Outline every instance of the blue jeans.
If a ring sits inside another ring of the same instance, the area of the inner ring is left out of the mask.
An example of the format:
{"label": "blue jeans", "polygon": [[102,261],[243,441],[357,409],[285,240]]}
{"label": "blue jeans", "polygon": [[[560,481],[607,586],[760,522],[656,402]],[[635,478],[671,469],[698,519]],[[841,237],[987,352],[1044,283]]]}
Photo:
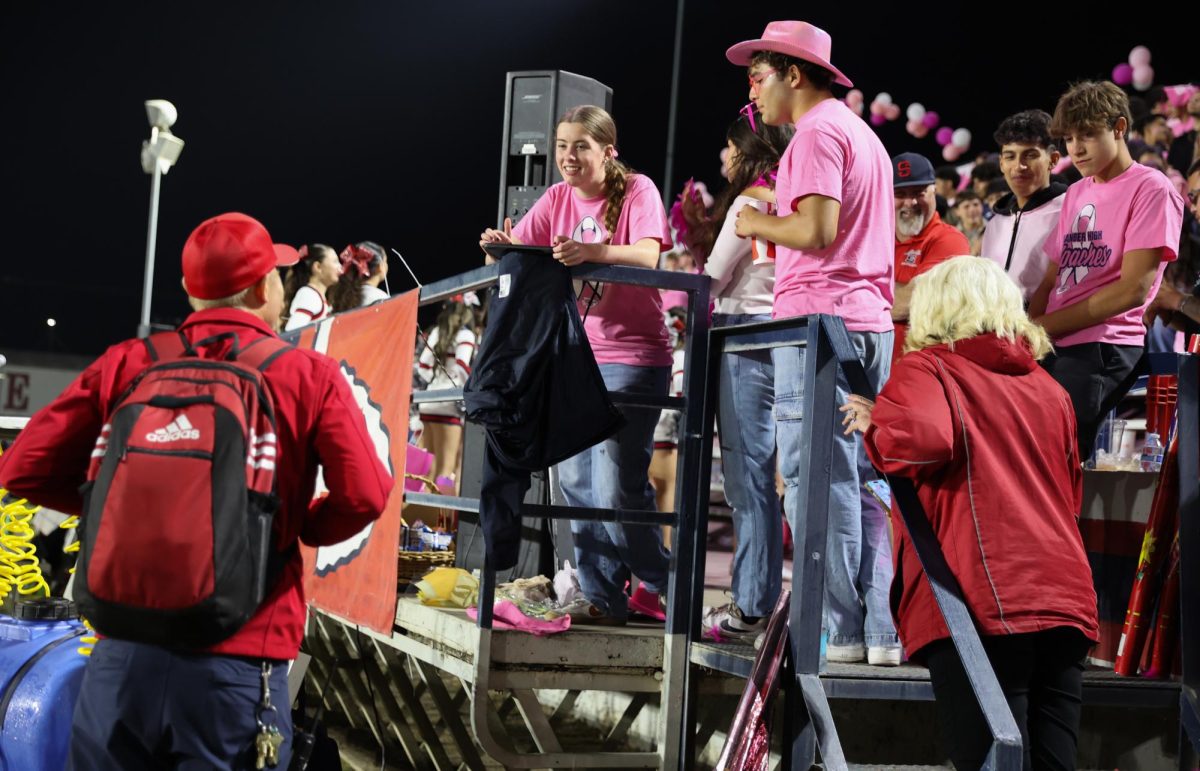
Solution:
{"label": "blue jeans", "polygon": [[[614,436],[557,465],[559,484],[568,506],[655,511],[656,499],[647,475],[653,450],[653,432],[659,416],[658,410],[629,409],[625,411],[626,425]],[[571,526],[574,537],[578,576],[583,595],[601,611],[616,619],[624,619],[628,613],[625,587],[633,573],[649,591],[664,591],[667,586],[669,558],[663,544],[659,526],[573,520]],[[670,367],[643,367],[620,364],[602,364],[598,367],[608,390],[666,396],[669,387]]]}
{"label": "blue jeans", "polygon": [[[845,403],[850,391],[844,376],[838,371],[836,403],[828,415],[817,416],[834,424],[826,554],[825,621],[831,645],[862,644],[889,647],[899,645],[889,606],[889,590],[893,572],[886,512],[862,485],[876,476],[864,452],[861,435],[843,436],[842,414],[835,409]],[[803,415],[803,373],[806,351],[802,348],[774,348],[777,431],[781,473],[785,483],[785,510],[792,527],[799,532],[804,527],[802,507],[796,496],[802,465],[810,463],[800,444]],[[889,376],[894,332],[879,333],[848,333],[872,385],[878,390]]]}
{"label": "blue jeans", "polygon": [[[782,579],[782,521],[779,497],[776,490],[776,431],[774,415],[774,368],[770,350],[724,354],[721,364],[718,418],[725,496],[731,508],[736,535],[732,591],[736,606],[747,616],[769,616],[780,594]],[[770,320],[770,315],[736,314],[714,314],[713,326],[726,326]]]}

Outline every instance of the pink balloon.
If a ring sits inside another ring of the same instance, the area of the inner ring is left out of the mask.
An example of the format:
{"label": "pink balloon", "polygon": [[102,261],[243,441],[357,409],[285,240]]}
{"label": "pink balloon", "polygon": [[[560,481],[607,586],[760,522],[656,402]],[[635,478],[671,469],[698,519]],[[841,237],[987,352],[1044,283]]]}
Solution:
{"label": "pink balloon", "polygon": [[847,105],[853,112],[861,117],[864,111],[864,105],[860,102],[856,103],[847,103]]}
{"label": "pink balloon", "polygon": [[922,123],[919,121],[910,120],[906,122],[906,130],[910,135],[917,136],[918,130],[924,128]]}
{"label": "pink balloon", "polygon": [[872,113],[870,117],[870,121],[872,125],[876,126],[880,126],[884,125],[887,121],[886,115],[879,113]]}
{"label": "pink balloon", "polygon": [[922,122],[926,128],[931,130],[937,127],[940,121],[940,117],[936,111],[927,111],[922,120]]}
{"label": "pink balloon", "polygon": [[901,114],[901,110],[899,105],[893,103],[893,104],[887,106],[885,114],[888,120],[897,120]]}
{"label": "pink balloon", "polygon": [[874,101],[870,104],[869,108],[871,115],[885,115],[887,110],[887,106],[876,101]]}
{"label": "pink balloon", "polygon": [[1115,65],[1112,71],[1112,80],[1115,84],[1123,87],[1131,84],[1133,77],[1133,67],[1125,62]]}
{"label": "pink balloon", "polygon": [[864,96],[862,91],[858,89],[851,89],[846,96],[846,102],[851,105],[856,103],[860,105],[864,104]]}
{"label": "pink balloon", "polygon": [[951,143],[953,136],[953,129],[947,126],[939,129],[935,135],[935,138],[938,144],[942,146],[952,146]]}
{"label": "pink balloon", "polygon": [[948,162],[955,162],[960,156],[963,150],[951,144],[946,144],[942,150],[942,157]]}
{"label": "pink balloon", "polygon": [[1133,67],[1132,78],[1134,88],[1140,91],[1148,90],[1153,83],[1154,79],[1154,70],[1149,64],[1137,65]]}
{"label": "pink balloon", "polygon": [[927,127],[919,123],[915,131],[911,133],[917,138],[924,138],[928,135],[929,131]]}
{"label": "pink balloon", "polygon": [[1136,46],[1130,52],[1128,59],[1129,64],[1135,67],[1142,65],[1149,65],[1151,60],[1151,53],[1147,47],[1143,46]]}

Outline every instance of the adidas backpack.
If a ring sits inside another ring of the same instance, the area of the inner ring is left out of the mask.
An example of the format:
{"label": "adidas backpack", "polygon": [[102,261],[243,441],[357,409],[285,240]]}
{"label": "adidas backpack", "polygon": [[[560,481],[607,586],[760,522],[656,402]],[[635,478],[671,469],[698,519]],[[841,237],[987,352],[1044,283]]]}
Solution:
{"label": "adidas backpack", "polygon": [[[226,333],[191,344],[180,332],[154,334],[144,341],[152,363],[117,399],[95,445],[84,489],[80,549],[73,590],[81,612],[102,635],[176,648],[207,648],[229,637],[248,621],[277,579],[292,550],[280,554],[273,543],[272,522],[279,502],[275,494],[276,428],[273,400],[261,374],[291,346],[274,337],[262,337],[239,349],[235,333]],[[196,349],[232,337],[233,348],[224,359],[202,359]]]}

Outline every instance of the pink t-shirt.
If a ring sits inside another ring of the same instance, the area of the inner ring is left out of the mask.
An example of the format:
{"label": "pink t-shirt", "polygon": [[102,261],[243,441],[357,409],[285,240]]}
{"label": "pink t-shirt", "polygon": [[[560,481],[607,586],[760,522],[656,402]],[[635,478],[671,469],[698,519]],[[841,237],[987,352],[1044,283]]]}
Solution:
{"label": "pink t-shirt", "polygon": [[781,160],[776,186],[780,217],[792,214],[799,199],[813,193],[840,201],[840,212],[835,243],[823,250],[799,250],[777,245],[774,314],[775,318],[820,313],[840,316],[850,331],[883,333],[892,329],[894,216],[891,162],[882,144],[871,128],[838,99],[826,99],[808,111],[796,124],[796,132]]}
{"label": "pink t-shirt", "polygon": [[[588,303],[589,293],[586,289],[580,303],[580,314],[586,314],[584,326],[597,363],[614,363],[642,366],[671,366],[672,355],[664,320],[661,294],[658,289],[621,284],[605,284],[600,299]],[[513,229],[515,240],[528,245],[550,245],[555,235],[564,235],[583,243],[599,243],[609,237],[603,222],[604,197],[581,198],[563,181],[550,187]],[[614,245],[629,245],[647,237],[659,240],[661,252],[672,247],[666,215],[658,189],[650,179],[640,174],[631,174],[628,179],[623,207],[610,243]]]}
{"label": "pink t-shirt", "polygon": [[1145,303],[1104,322],[1055,339],[1055,346],[1066,346],[1096,342],[1142,346],[1146,332],[1142,320],[1145,308],[1156,293],[1167,263],[1176,259],[1182,225],[1183,201],[1162,172],[1136,163],[1106,184],[1088,176],[1072,185],[1066,192],[1057,228],[1046,241],[1044,249],[1051,263],[1058,265],[1058,276],[1046,306],[1049,313],[1082,301],[1103,287],[1119,279],[1124,254],[1140,249],[1163,248],[1165,254]]}

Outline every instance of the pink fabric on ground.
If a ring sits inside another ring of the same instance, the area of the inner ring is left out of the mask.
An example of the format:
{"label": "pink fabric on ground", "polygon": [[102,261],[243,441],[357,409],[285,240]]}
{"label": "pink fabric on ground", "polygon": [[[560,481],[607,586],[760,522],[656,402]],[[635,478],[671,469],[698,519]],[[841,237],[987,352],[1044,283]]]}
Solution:
{"label": "pink fabric on ground", "polygon": [[[501,630],[526,632],[540,637],[567,631],[571,625],[571,619],[569,615],[564,615],[552,621],[548,621],[527,616],[513,603],[506,600],[495,602],[493,610],[493,628]],[[477,619],[478,611],[476,607],[467,608],[467,616],[473,620]]]}

